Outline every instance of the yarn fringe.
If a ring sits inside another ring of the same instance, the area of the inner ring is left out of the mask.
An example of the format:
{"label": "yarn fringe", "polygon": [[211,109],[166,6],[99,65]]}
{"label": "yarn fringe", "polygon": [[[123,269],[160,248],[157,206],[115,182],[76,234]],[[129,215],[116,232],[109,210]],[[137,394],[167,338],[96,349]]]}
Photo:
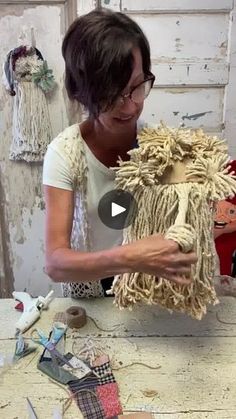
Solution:
{"label": "yarn fringe", "polygon": [[45,95],[42,90],[33,83],[28,81],[19,81],[15,87],[16,95],[14,96],[13,115],[13,137],[9,157],[12,160],[24,160],[28,162],[42,162],[48,145],[52,138],[52,133],[47,102]]}
{"label": "yarn fringe", "polygon": [[[167,238],[176,241],[184,252],[195,251],[199,260],[191,269],[191,277],[192,281],[190,285],[181,285],[163,278],[159,278],[142,272],[128,273],[116,276],[110,292],[115,294],[115,304],[120,308],[132,308],[136,303],[157,304],[171,311],[175,310],[186,313],[199,320],[206,313],[208,304],[214,304],[218,303],[213,282],[215,267],[215,256],[213,230],[213,202],[233,196],[236,192],[236,177],[230,170],[226,143],[216,137],[210,137],[201,130],[193,131],[181,128],[171,128],[162,124],[157,129],[144,128],[139,137],[139,148],[130,151],[130,162],[119,161],[119,167],[115,168],[117,187],[129,191],[138,203],[139,210],[135,219],[129,227],[124,230],[123,243],[129,243],[156,233],[161,233]],[[179,162],[183,164],[180,174],[180,180],[169,182],[168,177],[175,169]]]}

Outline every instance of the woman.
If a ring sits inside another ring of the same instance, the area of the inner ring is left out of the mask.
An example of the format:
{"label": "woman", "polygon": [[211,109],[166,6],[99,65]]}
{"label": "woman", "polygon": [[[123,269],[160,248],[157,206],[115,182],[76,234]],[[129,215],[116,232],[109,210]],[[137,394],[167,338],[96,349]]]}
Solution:
{"label": "woman", "polygon": [[110,285],[114,275],[126,272],[145,272],[166,278],[179,283],[189,283],[190,266],[197,261],[194,253],[183,254],[174,241],[164,239],[163,235],[154,235],[121,247],[123,233],[105,226],[99,218],[97,209],[100,198],[107,192],[114,189],[114,171],[110,168],[117,165],[118,157],[128,159],[127,151],[135,146],[137,121],[142,111],[144,102],[152,87],[155,78],[150,71],[150,51],[148,41],[139,26],[126,15],[102,9],[97,9],[77,19],[70,27],[64,39],[62,49],[65,65],[65,84],[69,98],[85,106],[89,116],[83,123],[72,125],[51,142],[45,157],[43,182],[45,190],[46,210],[46,271],[54,281],[63,282],[64,295],[73,297],[102,296]]}

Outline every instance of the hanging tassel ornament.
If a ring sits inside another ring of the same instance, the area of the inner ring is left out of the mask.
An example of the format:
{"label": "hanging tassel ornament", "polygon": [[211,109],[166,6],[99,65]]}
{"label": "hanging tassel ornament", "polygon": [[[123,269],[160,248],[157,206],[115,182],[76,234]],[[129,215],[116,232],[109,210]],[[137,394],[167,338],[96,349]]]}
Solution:
{"label": "hanging tassel ornament", "polygon": [[35,47],[21,46],[9,52],[4,67],[3,81],[7,90],[14,100],[13,109],[13,134],[9,157],[12,160],[24,160],[27,162],[38,162],[42,161],[48,145],[52,138],[52,133],[48,107],[46,98],[46,94],[55,88],[55,83],[52,70],[48,69],[47,64],[39,50]]}
{"label": "hanging tassel ornament", "polygon": [[130,192],[138,204],[139,210],[134,222],[123,232],[123,243],[126,244],[153,234],[160,233],[178,243],[183,252],[195,251],[199,260],[191,269],[191,277],[192,281],[190,285],[181,285],[166,279],[143,273],[126,273],[115,277],[110,293],[115,293],[115,303],[118,307],[131,309],[136,303],[157,304],[171,311],[175,310],[186,313],[197,319],[201,319],[206,312],[208,304],[214,304],[218,303],[213,283],[215,264],[215,255],[213,231],[213,203],[236,194],[236,178],[230,171],[226,143],[217,138],[208,136],[201,130],[192,131],[188,129],[167,127],[163,124],[156,129],[145,128],[138,137],[139,147],[130,151],[130,161],[119,161],[119,167],[115,168],[117,187]]}

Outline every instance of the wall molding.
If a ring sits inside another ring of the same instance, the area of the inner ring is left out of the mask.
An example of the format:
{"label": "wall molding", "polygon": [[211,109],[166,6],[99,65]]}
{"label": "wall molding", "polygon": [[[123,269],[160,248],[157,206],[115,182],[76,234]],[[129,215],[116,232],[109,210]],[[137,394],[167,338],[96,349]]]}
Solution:
{"label": "wall molding", "polygon": [[4,5],[8,6],[15,5],[22,5],[26,7],[35,6],[45,5],[49,6],[58,5],[64,5],[65,11],[65,24],[67,28],[77,16],[77,0],[0,0],[0,5]]}

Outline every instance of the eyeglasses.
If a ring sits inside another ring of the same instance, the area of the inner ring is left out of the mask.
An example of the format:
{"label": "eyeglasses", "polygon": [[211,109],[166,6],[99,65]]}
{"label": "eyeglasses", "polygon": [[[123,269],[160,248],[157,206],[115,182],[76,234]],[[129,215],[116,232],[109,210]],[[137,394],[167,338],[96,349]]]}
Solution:
{"label": "eyeglasses", "polygon": [[123,105],[125,101],[126,98],[128,98],[133,102],[137,104],[141,103],[146,99],[149,94],[151,89],[153,86],[155,80],[155,76],[153,74],[149,74],[146,79],[137,85],[132,88],[129,93],[125,94],[121,94],[116,103],[116,105]]}

